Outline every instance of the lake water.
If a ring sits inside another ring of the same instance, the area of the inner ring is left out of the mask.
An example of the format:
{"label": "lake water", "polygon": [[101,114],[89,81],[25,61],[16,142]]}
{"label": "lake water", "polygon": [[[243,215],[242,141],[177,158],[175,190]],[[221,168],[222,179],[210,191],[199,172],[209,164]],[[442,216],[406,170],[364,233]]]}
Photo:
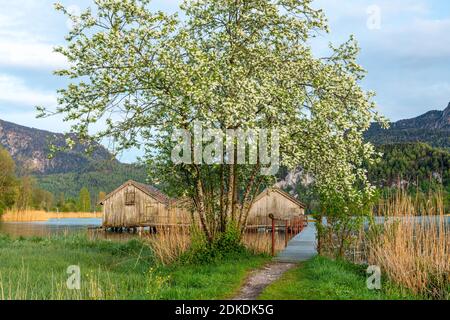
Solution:
{"label": "lake water", "polygon": [[[405,220],[408,222],[419,223],[423,225],[432,224],[436,225],[441,221],[441,217],[439,216],[423,216],[407,217],[396,216],[392,217],[389,217],[388,220],[392,222],[397,221]],[[444,224],[446,227],[450,227],[450,215],[447,215],[443,217]],[[382,224],[385,222],[386,218],[384,217],[374,217],[374,221],[378,224]],[[370,224],[369,220],[365,220],[365,225],[367,228]],[[326,224],[327,221],[325,217],[323,217],[322,224]]]}
{"label": "lake water", "polygon": [[93,230],[102,225],[102,218],[66,218],[62,219],[49,219],[48,221],[36,222],[0,222],[0,234],[6,234],[14,238],[23,237],[49,237],[53,235],[66,234],[82,232],[88,232],[88,236],[92,239],[98,239],[111,240],[126,241],[134,238],[139,235],[125,232],[121,233],[109,232],[105,232],[101,230]]}
{"label": "lake water", "polygon": [[[405,220],[409,222],[419,223],[423,225],[438,225],[442,221],[440,216],[418,216],[414,217],[409,217],[405,218],[401,217],[389,217],[389,221],[398,221]],[[448,215],[443,217],[444,224],[446,227],[450,227],[450,216]],[[385,219],[384,217],[375,217],[375,222],[378,223],[384,223]]]}
{"label": "lake water", "polygon": [[[42,237],[47,237],[53,235],[79,232],[89,230],[89,234],[97,238],[108,239],[114,239],[125,240],[134,237],[135,235],[127,233],[115,233],[91,230],[89,228],[101,227],[102,219],[96,218],[90,218],[82,219],[70,218],[68,219],[51,219],[47,221],[39,222],[0,222],[0,234],[6,234],[15,237],[31,237],[35,236]],[[429,223],[431,219],[436,218],[437,217],[428,217],[424,218],[420,217],[415,218],[423,223]],[[450,228],[450,216],[444,217],[446,226]],[[377,217],[378,223],[382,223],[383,219]]]}
{"label": "lake water", "polygon": [[94,227],[99,227],[102,223],[102,219],[93,218],[81,219],[73,219],[69,218],[67,219],[49,219],[48,221],[38,222],[0,222],[0,234],[7,234],[13,237],[30,237],[34,236],[43,237],[47,237],[51,235],[68,233],[69,232],[79,232]]}

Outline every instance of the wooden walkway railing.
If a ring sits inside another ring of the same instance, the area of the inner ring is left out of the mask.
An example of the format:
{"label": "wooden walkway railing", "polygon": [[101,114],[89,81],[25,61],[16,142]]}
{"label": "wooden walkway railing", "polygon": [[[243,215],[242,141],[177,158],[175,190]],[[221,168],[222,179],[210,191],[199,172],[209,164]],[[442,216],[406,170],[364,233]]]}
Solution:
{"label": "wooden walkway railing", "polygon": [[308,220],[306,216],[299,216],[286,219],[274,217],[274,215],[270,214],[269,219],[266,223],[260,221],[256,224],[254,224],[247,226],[247,231],[264,229],[266,230],[270,230],[272,237],[271,250],[272,256],[275,256],[276,238],[276,232],[284,233],[285,239],[285,247],[287,247],[289,241],[297,235],[302,232],[304,228],[308,225]]}

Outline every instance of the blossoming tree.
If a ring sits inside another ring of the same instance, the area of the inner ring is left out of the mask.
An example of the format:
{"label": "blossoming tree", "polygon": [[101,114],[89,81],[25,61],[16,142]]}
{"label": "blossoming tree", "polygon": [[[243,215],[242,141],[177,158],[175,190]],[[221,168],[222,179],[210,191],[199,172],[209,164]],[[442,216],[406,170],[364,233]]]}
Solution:
{"label": "blossoming tree", "polygon": [[[299,167],[313,175],[320,194],[340,195],[356,204],[373,192],[362,166],[365,161],[372,161],[375,149],[362,139],[371,122],[378,119],[371,93],[363,90],[359,83],[366,73],[356,62],[359,49],[353,37],[339,47],[330,46],[330,54],[325,57],[314,57],[310,39],[329,31],[323,11],[314,9],[310,0],[207,0],[185,1],[181,6],[182,17],[153,11],[150,0],[95,0],[95,5],[78,16],[71,15],[61,4],[56,7],[74,20],[74,27],[68,35],[66,46],[56,49],[68,59],[69,67],[55,73],[68,78],[72,82],[59,92],[59,107],[54,111],[38,108],[42,115],[61,114],[73,124],[72,130],[80,139],[100,141],[111,138],[117,152],[134,147],[146,148],[149,171],[176,194],[190,197],[206,238],[211,242],[231,228],[243,233],[253,200],[262,187],[274,180],[260,172],[261,163],[239,164],[229,161],[225,163],[172,163],[171,153],[176,143],[170,138],[175,129],[193,130],[194,122],[201,122],[205,128],[223,130],[276,129],[279,136],[281,165],[292,168]],[[100,122],[101,128],[93,132],[90,127]],[[234,150],[237,144],[233,140],[230,144]]]}

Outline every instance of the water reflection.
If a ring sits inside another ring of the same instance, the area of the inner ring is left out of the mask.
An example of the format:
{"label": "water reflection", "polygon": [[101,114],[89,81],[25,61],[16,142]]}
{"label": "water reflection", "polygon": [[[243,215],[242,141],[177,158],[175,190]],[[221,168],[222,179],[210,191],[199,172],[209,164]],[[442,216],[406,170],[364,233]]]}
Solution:
{"label": "water reflection", "polygon": [[42,222],[0,222],[0,234],[6,234],[12,237],[31,237],[35,236],[40,237],[48,237],[52,235],[64,234],[82,231],[101,226],[102,222],[102,219],[93,218],[83,219],[72,219],[52,219]]}
{"label": "water reflection", "polygon": [[123,233],[107,232],[95,229],[102,225],[102,219],[96,218],[85,218],[81,219],[73,218],[63,219],[49,219],[48,221],[40,222],[0,222],[0,234],[5,234],[14,238],[23,237],[49,237],[55,235],[65,235],[73,233],[86,232],[91,239],[112,240],[126,241],[140,236],[136,233],[121,232]]}
{"label": "water reflection", "polygon": [[[12,237],[48,237],[54,235],[75,233],[84,231],[88,231],[88,235],[93,239],[122,240],[128,240],[138,236],[138,234],[105,232],[91,229],[100,227],[102,223],[102,219],[96,218],[89,218],[83,219],[69,218],[67,219],[52,219],[42,222],[0,222],[0,234],[6,234]],[[256,247],[264,247],[271,243],[270,239],[270,232],[266,234],[264,233],[255,233],[249,232],[245,237],[248,243],[252,244]],[[431,222],[436,223],[438,217],[414,217],[411,222],[419,222],[427,224]],[[285,237],[284,233],[277,233],[276,238],[277,247],[283,247],[285,242]],[[450,226],[450,216],[444,218],[447,229]],[[382,218],[376,218],[376,222],[381,224],[385,220]],[[269,246],[265,249],[269,250]]]}
{"label": "water reflection", "polygon": [[[121,233],[107,232],[100,230],[95,230],[95,228],[100,227],[102,223],[102,219],[92,218],[86,219],[53,219],[43,222],[0,222],[0,234],[6,234],[14,238],[23,237],[49,237],[53,235],[62,235],[87,231],[90,238],[95,239],[112,240],[125,241],[140,236],[136,233],[131,233],[125,232]],[[271,232],[247,232],[244,241],[252,248],[262,252],[271,252]],[[284,232],[280,233],[276,232],[276,250],[278,251],[284,248],[286,238]],[[148,235],[148,230],[146,230],[146,235]]]}

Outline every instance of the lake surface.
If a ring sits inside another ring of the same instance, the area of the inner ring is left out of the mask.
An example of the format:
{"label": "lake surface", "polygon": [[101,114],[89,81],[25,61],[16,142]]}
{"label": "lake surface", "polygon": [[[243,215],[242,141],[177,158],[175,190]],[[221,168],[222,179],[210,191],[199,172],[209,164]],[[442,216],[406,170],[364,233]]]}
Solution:
{"label": "lake surface", "polygon": [[48,221],[36,222],[0,222],[0,234],[7,234],[13,237],[30,237],[34,236],[43,237],[47,237],[53,235],[69,233],[78,232],[94,227],[99,227],[102,223],[102,219],[94,218],[79,219],[73,218],[69,218],[65,219],[49,219]]}
{"label": "lake surface", "polygon": [[[390,217],[389,216],[388,221],[402,221],[418,223],[425,225],[430,224],[437,225],[442,221],[440,216],[417,216],[415,217]],[[445,226],[450,226],[450,215],[449,217],[448,215],[443,217],[443,221]],[[375,222],[380,224],[385,222],[386,218],[382,217],[375,217]]]}
{"label": "lake surface", "polygon": [[6,234],[14,238],[23,237],[49,237],[55,235],[62,235],[83,232],[88,232],[88,236],[92,239],[98,239],[111,240],[126,241],[134,238],[139,235],[125,232],[121,233],[107,232],[100,230],[93,230],[92,228],[102,227],[102,218],[65,218],[61,219],[50,219],[46,221],[38,222],[0,222],[0,234]]}
{"label": "lake surface", "polygon": [[[383,224],[386,220],[386,219],[391,222],[398,221],[405,221],[415,223],[419,223],[423,225],[432,224],[437,225],[441,220],[441,216],[420,216],[408,217],[396,216],[392,216],[387,218],[383,217],[374,217],[374,219],[375,223],[379,224]],[[442,218],[445,226],[450,228],[450,215],[447,215]],[[323,225],[327,223],[326,217],[323,217],[322,221]],[[367,228],[368,227],[370,223],[366,218],[365,224]]]}
{"label": "lake surface", "polygon": [[[102,223],[102,219],[98,218],[87,218],[83,219],[71,218],[66,218],[64,219],[49,219],[48,221],[38,222],[0,222],[0,234],[6,234],[15,237],[31,237],[35,236],[42,237],[48,237],[53,235],[73,233],[89,230],[90,235],[96,238],[124,240],[137,236],[129,233],[115,233],[92,230],[88,229],[91,228],[100,227]],[[427,224],[438,217],[415,217],[414,220]],[[446,227],[450,227],[450,216],[444,217]],[[378,224],[383,222],[383,218],[376,218]]]}

